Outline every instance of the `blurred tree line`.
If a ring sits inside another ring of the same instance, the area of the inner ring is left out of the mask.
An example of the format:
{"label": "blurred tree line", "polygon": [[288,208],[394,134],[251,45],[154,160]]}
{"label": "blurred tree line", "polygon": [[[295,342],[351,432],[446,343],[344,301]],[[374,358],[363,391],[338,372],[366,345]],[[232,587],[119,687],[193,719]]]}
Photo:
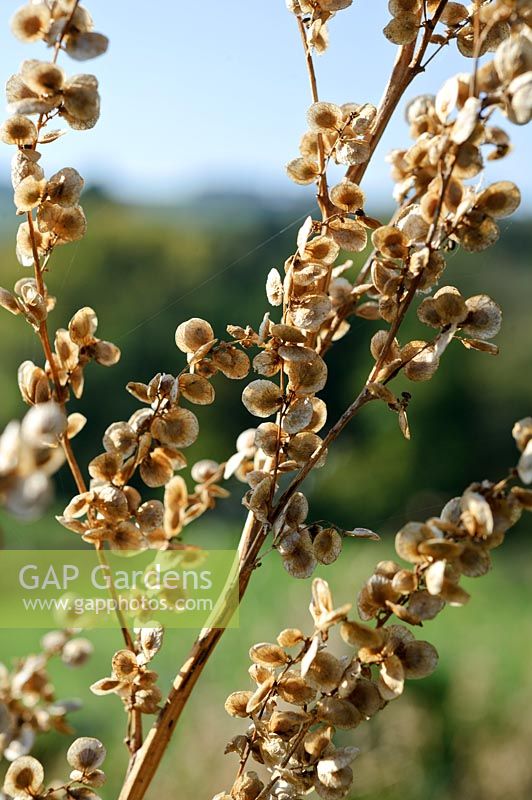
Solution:
{"label": "blurred tree line", "polygon": [[[123,352],[119,365],[111,369],[90,365],[83,398],[70,404],[90,421],[75,443],[83,465],[101,449],[101,434],[112,421],[128,418],[137,404],[124,388],[128,380],[148,381],[158,370],[176,374],[184,362],[174,343],[175,326],[190,316],[206,317],[223,339],[227,323],[258,326],[267,306],[264,290],[265,275],[273,265],[281,270],[286,256],[293,251],[296,232],[308,208],[241,195],[204,196],[173,207],[136,206],[117,203],[96,188],[83,195],[90,230],[83,242],[57,250],[46,283],[59,300],[50,324],[63,327],[81,305],[93,306],[99,317],[98,335],[119,344]],[[504,221],[500,243],[482,254],[450,253],[444,283],[457,286],[465,296],[486,292],[502,305],[505,316],[498,357],[464,349],[458,342],[450,347],[435,378],[428,383],[397,382],[397,391],[407,389],[413,393],[409,414],[413,440],[406,442],[399,433],[396,416],[380,406],[366,408],[334,447],[326,467],[312,477],[313,518],[331,518],[345,526],[362,525],[382,530],[399,526],[404,519],[437,512],[443,502],[473,479],[499,477],[516,460],[511,431],[514,420],[530,413],[532,407],[531,354],[527,333],[530,317],[530,253],[532,234],[525,220]],[[189,451],[191,458],[210,457],[221,460],[233,452],[235,438],[242,429],[256,424],[239,402],[243,383],[215,377],[216,405],[196,409],[202,426],[199,442]],[[333,421],[356,394],[370,368],[369,340],[380,324],[354,318],[350,333],[332,349],[329,359],[330,377],[324,394]],[[16,369],[27,358],[43,363],[37,339],[22,321],[3,311],[0,315],[1,426],[24,411],[16,385]],[[18,265],[14,252],[15,219],[9,195],[2,193],[0,220],[1,284],[8,288],[27,271]],[[406,329],[411,338],[422,338],[431,332],[414,319]],[[240,514],[238,491],[234,500],[219,509],[231,518]],[[66,470],[59,477],[59,493],[66,496],[73,489]],[[363,261],[365,253],[355,257],[355,266]]]}

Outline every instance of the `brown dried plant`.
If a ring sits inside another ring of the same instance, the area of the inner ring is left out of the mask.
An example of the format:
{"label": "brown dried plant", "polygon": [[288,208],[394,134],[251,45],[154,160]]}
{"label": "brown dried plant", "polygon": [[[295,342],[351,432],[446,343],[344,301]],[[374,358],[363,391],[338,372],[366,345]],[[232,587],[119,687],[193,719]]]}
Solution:
{"label": "brown dried plant", "polygon": [[[12,178],[17,213],[25,217],[17,232],[17,260],[34,273],[0,292],[0,305],[32,326],[42,346],[44,366],[25,360],[17,376],[23,400],[31,407],[23,421],[9,424],[0,441],[0,500],[14,515],[31,516],[42,512],[49,497],[50,477],[66,458],[77,489],[58,522],[94,546],[103,565],[109,550],[187,550],[182,531],[229,494],[223,483],[234,476],[247,487],[243,502],[248,511],[239,544],[238,590],[241,599],[260,560],[274,549],[293,578],[309,578],[317,565],[337,560],[345,537],[379,539],[372,531],[313,521],[302,485],[312,469],[324,467],[330,446],[364,406],[374,402],[397,415],[400,431],[409,439],[408,407],[411,393],[395,394],[392,381],[401,373],[413,382],[430,380],[453,342],[495,356],[502,310],[487,294],[464,297],[456,287],[443,285],[447,252],[458,246],[473,253],[494,245],[499,235],[498,220],[512,214],[520,204],[519,188],[505,180],[480,188],[485,162],[502,158],[511,150],[508,134],[492,122],[496,113],[521,126],[532,117],[532,0],[477,0],[468,6],[445,0],[390,0],[385,37],[397,47],[397,58],[380,105],[325,102],[319,95],[313,55],[328,48],[328,20],[351,5],[353,0],[287,0],[302,41],[312,100],[297,157],[286,166],[289,177],[298,184],[315,184],[320,217],[305,220],[283,270],[271,269],[265,285],[270,309],[257,326],[240,319],[227,327],[228,340],[220,340],[207,320],[192,318],[178,325],[175,344],[187,358],[178,376],[158,372],[148,384],[132,381],[126,388],[141,405],[127,421],[112,422],[103,435],[103,451],[91,460],[88,481],[79,467],[71,442],[87,420],[69,409],[70,398],[82,396],[87,364],[114,365],[121,356],[117,346],[96,337],[98,319],[92,307],[76,310],[67,328],[49,332],[49,317],[56,304],[45,283],[55,249],[85,236],[86,220],[79,201],[84,179],[71,167],[46,178],[39,150],[60,140],[62,130],[48,130],[52,120],[83,132],[97,124],[100,108],[97,78],[89,73],[69,77],[58,63],[61,53],[81,62],[104,53],[108,39],[94,31],[90,13],[76,0],[34,0],[14,13],[11,30],[22,42],[43,42],[52,50],[49,60],[26,60],[6,84],[10,116],[0,128],[1,141],[14,147]],[[327,583],[313,581],[311,611],[315,629],[308,635],[291,627],[280,632],[276,643],[256,643],[250,651],[253,690],[234,692],[225,703],[229,714],[248,720],[246,730],[227,745],[240,759],[231,793],[217,795],[218,800],[294,800],[315,791],[326,800],[344,797],[350,790],[356,747],[334,745],[334,731],[357,727],[402,694],[406,679],[429,676],[438,662],[433,645],[416,639],[411,629],[434,617],[447,605],[461,605],[469,599],[460,576],[479,577],[490,569],[491,553],[525,509],[532,509],[532,491],[518,485],[532,483],[532,417],[517,422],[513,432],[521,455],[516,469],[497,483],[477,482],[447,504],[438,517],[406,525],[396,536],[396,551],[409,567],[381,561],[358,595],[359,622],[349,617],[350,606],[335,608]],[[14,673],[1,673],[2,750],[11,763],[4,784],[5,796],[19,799],[61,797],[97,800],[105,749],[97,739],[76,739],[66,756],[73,770],[65,783],[46,787],[43,766],[29,754],[35,733],[55,728],[67,731],[66,706],[56,702],[45,668],[53,654],[74,665],[90,655],[89,643],[60,630],[45,636],[42,653],[23,660]],[[119,800],[143,799],[201,671],[224,633],[225,610],[201,632],[164,701],[151,662],[163,643],[163,630],[152,626],[131,631],[119,613],[124,646],[111,657],[111,674],[92,685],[94,694],[117,693],[126,709],[130,763]],[[450,78],[435,95],[417,97],[406,110],[413,145],[390,154],[397,209],[386,225],[371,216],[361,183],[380,139],[409,85],[453,42],[473,68]],[[198,419],[186,405],[214,403],[213,375],[243,381],[252,369],[258,376],[243,389],[242,400],[250,414],[264,421],[239,435],[235,453],[223,461],[203,460],[191,466],[192,492],[179,472],[188,468],[184,451],[199,437]],[[367,380],[341,417],[326,430],[327,353],[336,341],[349,334],[351,318],[382,321],[383,327],[372,338]],[[404,319],[413,312],[428,328],[426,340],[400,341]],[[373,249],[356,276],[341,254],[363,252],[370,237]],[[335,628],[350,650],[340,659],[327,649]],[[148,489],[164,488],[164,495],[143,497],[130,483],[136,474]],[[329,188],[329,166],[345,165],[344,180]],[[158,715],[144,738],[143,714]],[[250,758],[259,764],[264,777],[246,768]]]}

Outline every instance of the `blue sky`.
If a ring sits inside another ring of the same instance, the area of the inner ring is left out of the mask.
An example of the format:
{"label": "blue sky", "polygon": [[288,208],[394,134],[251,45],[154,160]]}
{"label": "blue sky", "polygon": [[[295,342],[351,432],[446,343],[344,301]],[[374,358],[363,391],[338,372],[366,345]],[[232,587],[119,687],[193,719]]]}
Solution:
{"label": "blue sky", "polygon": [[[61,62],[69,73],[94,72],[101,81],[102,118],[93,132],[71,132],[57,143],[49,145],[42,159],[47,171],[73,165],[90,181],[103,183],[122,196],[164,201],[214,187],[234,187],[257,192],[305,193],[286,178],[283,165],[297,154],[298,139],[305,127],[305,113],[309,103],[308,84],[295,20],[285,7],[284,0],[157,0],[86,0],[98,29],[111,37],[111,47],[107,55],[81,65],[63,56]],[[355,0],[350,10],[339,13],[330,25],[331,48],[316,61],[321,99],[340,103],[349,101],[377,103],[397,49],[385,40],[380,30],[389,19],[385,1]],[[381,144],[364,186],[377,205],[390,196],[392,185],[384,155],[393,147],[409,145],[408,131],[400,113]],[[506,161],[489,165],[488,180],[505,178],[514,180],[521,186],[528,210],[532,207],[532,170],[523,168],[527,158],[525,147],[529,132],[499,120],[514,139],[515,151]],[[20,3],[3,0],[0,33],[0,74],[7,78],[24,58],[47,58],[47,50],[43,44],[24,45],[13,39],[6,24],[9,13]],[[435,90],[447,76],[471,67],[453,46],[441,54],[411,88],[406,97]],[[10,154],[9,148],[0,145],[0,171],[6,176]]]}

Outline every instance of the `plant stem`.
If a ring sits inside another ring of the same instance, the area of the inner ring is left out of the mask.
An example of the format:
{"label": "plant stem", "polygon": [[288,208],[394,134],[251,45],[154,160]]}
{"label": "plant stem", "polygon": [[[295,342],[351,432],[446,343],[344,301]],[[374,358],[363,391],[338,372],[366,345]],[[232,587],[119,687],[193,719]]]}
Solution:
{"label": "plant stem", "polygon": [[[141,747],[132,757],[118,800],[142,800],[157,770],[172,735],[173,731],[204,668],[224,632],[224,627],[211,627],[203,630],[195,642],[187,659],[176,676],[164,706]],[[370,157],[368,161],[347,171],[347,177],[356,182],[360,182],[384,132],[405,91],[420,70],[420,64],[429,44],[433,30],[448,1],[442,0],[431,20],[427,22],[423,38],[415,56],[416,41],[401,48],[378,111],[370,145]],[[239,595],[240,601],[246,592],[257,558],[269,532],[269,527],[259,522],[249,512],[241,537],[239,547]],[[375,398],[366,385],[330,430],[323,442],[323,446],[301,470],[277,504],[275,514],[279,515],[288,499],[292,496],[314,466],[322,452],[332,442],[363,407]],[[303,23],[299,19],[299,28],[304,38],[307,68],[314,102],[318,99],[317,85],[312,59],[308,49]],[[322,202],[324,185],[327,199],[326,181],[323,185],[320,178],[318,202]],[[415,293],[415,288],[407,305],[404,310],[405,314]]]}

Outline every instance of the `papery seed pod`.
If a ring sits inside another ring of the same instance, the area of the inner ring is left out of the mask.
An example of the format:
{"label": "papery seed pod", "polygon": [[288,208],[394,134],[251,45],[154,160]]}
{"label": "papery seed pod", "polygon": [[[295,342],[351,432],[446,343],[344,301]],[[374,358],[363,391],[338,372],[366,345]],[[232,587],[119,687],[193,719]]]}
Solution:
{"label": "papery seed pod", "polygon": [[74,168],[63,168],[56,173],[47,181],[45,191],[45,199],[52,203],[65,207],[72,207],[77,205],[84,185],[84,180]]}
{"label": "papery seed pod", "polygon": [[429,556],[434,559],[445,559],[452,560],[460,555],[464,548],[464,544],[447,539],[435,538],[421,542],[418,547],[418,553]]}
{"label": "papery seed pod", "polygon": [[35,208],[40,204],[46,185],[44,179],[37,179],[30,175],[22,180],[15,189],[14,196],[14,202],[19,212],[27,212]]}
{"label": "papery seed pod", "polygon": [[314,555],[311,539],[307,532],[306,533],[293,532],[293,533],[283,537],[279,546],[279,550],[282,556],[282,564],[286,571],[295,578],[300,579],[304,579],[310,577],[314,571],[317,565],[317,561]]}
{"label": "papery seed pod", "polygon": [[16,145],[18,146],[31,145],[37,140],[37,131],[33,122],[25,116],[19,115],[14,115],[5,121],[0,128],[0,140],[9,145]]}
{"label": "papery seed pod", "polygon": [[38,5],[32,4],[23,6],[16,11],[12,17],[10,22],[11,30],[16,38],[25,43],[29,43],[43,39],[48,31],[51,21],[51,13],[49,8],[43,4]]}
{"label": "papery seed pod", "polygon": [[365,201],[365,196],[363,190],[354,182],[345,179],[330,190],[330,198],[334,205],[347,212],[354,212],[364,207]]}
{"label": "papery seed pod", "polygon": [[104,484],[97,487],[94,491],[94,498],[93,502],[100,512],[109,520],[114,522],[126,519],[129,513],[129,510],[126,497],[120,489],[110,484]]}
{"label": "papery seed pod", "polygon": [[384,635],[381,630],[364,625],[355,621],[347,620],[341,624],[340,632],[343,640],[348,644],[354,647],[380,648],[384,641]]}
{"label": "papery seed pod", "polygon": [[277,445],[281,438],[279,427],[274,423],[263,423],[256,428],[255,437],[255,446],[262,449],[265,454],[269,456],[274,456],[277,450]]}
{"label": "papery seed pod", "polygon": [[49,203],[42,203],[38,210],[38,219],[39,229],[41,233],[49,233],[53,235],[55,243],[59,245],[79,240],[86,234],[87,224],[83,209],[79,206],[65,208]]}
{"label": "papery seed pod", "polygon": [[102,798],[91,789],[87,787],[73,787],[68,789],[67,800],[102,800]]}
{"label": "papery seed pod", "polygon": [[523,487],[512,487],[512,496],[516,498],[521,505],[522,505],[523,509],[532,510],[532,490],[521,488]]}
{"label": "papery seed pod", "polygon": [[294,705],[304,706],[311,702],[314,698],[316,693],[314,689],[308,685],[305,679],[297,675],[288,672],[278,681],[278,691],[280,696],[284,701]]}
{"label": "papery seed pod", "polygon": [[151,661],[160,650],[163,644],[164,630],[161,625],[156,624],[156,625],[149,627],[143,627],[140,632],[140,641],[142,652],[148,661]]}
{"label": "papery seed pod", "polygon": [[[384,349],[388,343],[389,333],[387,330],[380,330],[373,335],[370,344],[370,350],[371,354],[376,361],[380,360],[384,354]],[[400,357],[401,352],[397,339],[393,339],[389,345],[384,362],[389,363]]]}
{"label": "papery seed pod", "polygon": [[248,771],[238,777],[233,786],[231,796],[235,800],[256,800],[264,787],[263,783],[259,778],[256,772]]}
{"label": "papery seed pod", "polygon": [[272,714],[268,723],[268,729],[270,733],[275,734],[282,738],[289,739],[301,730],[302,725],[309,721],[309,717],[305,712],[299,711],[285,711],[275,710]]}
{"label": "papery seed pod", "polygon": [[[310,459],[322,445],[322,440],[318,435],[308,431],[304,431],[293,436],[290,440],[287,447],[287,451],[289,458],[293,459],[298,465],[302,466],[310,460]],[[327,455],[327,450],[321,453],[319,458],[315,464],[316,468],[323,466]]]}
{"label": "papery seed pod", "polygon": [[299,527],[305,520],[308,514],[309,506],[307,499],[303,493],[299,492],[295,492],[290,499],[285,509],[284,518],[286,527],[295,529]]}
{"label": "papery seed pod", "polygon": [[249,652],[250,659],[255,663],[265,666],[271,666],[275,667],[284,665],[289,659],[283,648],[276,644],[270,643],[258,643],[260,644],[253,645]]}
{"label": "papery seed pod", "polygon": [[112,661],[112,666],[113,672],[119,680],[132,681],[138,673],[138,666],[135,655],[132,651],[124,649],[116,652],[113,656]]}
{"label": "papery seed pod", "polygon": [[294,307],[290,311],[290,316],[293,323],[297,327],[307,331],[317,331],[330,314],[331,310],[331,302],[329,297],[324,294],[313,294],[305,297]]}
{"label": "papery seed pod", "polygon": [[317,102],[309,107],[307,114],[307,120],[310,130],[316,133],[339,130],[343,122],[343,117],[341,108],[333,103],[323,102]]}
{"label": "papery seed pod", "polygon": [[173,447],[182,448],[188,447],[195,442],[199,434],[199,423],[197,417],[190,410],[177,407],[170,410],[162,417],[155,418],[151,426],[151,434],[162,443]]}
{"label": "papery seed pod", "polygon": [[334,730],[331,726],[321,726],[316,729],[307,733],[303,741],[304,749],[306,753],[315,758],[319,758],[330,746]]}
{"label": "papery seed pod", "polygon": [[502,41],[495,53],[494,62],[494,66],[499,78],[502,82],[509,83],[517,76],[532,70],[532,41],[523,33],[515,33]]}
{"label": "papery seed pod", "polygon": [[212,360],[217,369],[221,371],[225,376],[231,379],[239,380],[247,376],[251,366],[249,357],[241,350],[233,345],[223,342],[212,350]]}
{"label": "papery seed pod", "polygon": [[469,220],[466,220],[467,224],[458,228],[457,235],[461,246],[468,252],[480,252],[495,244],[499,237],[500,233],[498,226],[491,217],[486,217],[479,223],[469,224]]}
{"label": "papery seed pod", "polygon": [[320,174],[318,163],[315,161],[305,157],[302,157],[291,160],[286,166],[286,172],[291,180],[300,185],[307,185],[314,182]]}
{"label": "papery seed pod", "polygon": [[284,431],[289,434],[294,434],[299,432],[306,428],[310,423],[312,419],[314,411],[310,398],[305,397],[298,399],[291,404],[282,421],[282,427]]}
{"label": "papery seed pod", "polygon": [[208,459],[203,459],[193,464],[191,471],[191,476],[194,481],[201,483],[212,480],[215,476],[220,474],[220,464],[214,460]]}
{"label": "papery seed pod", "polygon": [[75,638],[65,643],[61,655],[61,660],[69,666],[77,667],[86,663],[90,658],[94,650],[92,643],[88,640],[83,638]]}
{"label": "papery seed pod", "polygon": [[438,290],[435,294],[433,298],[428,298],[422,302],[418,310],[418,318],[423,322],[434,327],[444,327],[445,325],[462,322],[466,317],[468,312],[466,304],[459,291],[455,287],[447,286]]}
{"label": "papery seed pod", "polygon": [[493,513],[489,504],[484,496],[470,488],[464,492],[460,500],[460,505],[462,513],[461,518],[463,525],[471,536],[477,536],[485,538],[492,534],[494,526]]}
{"label": "papery seed pod", "polygon": [[412,594],[409,600],[407,608],[412,615],[420,621],[434,619],[443,608],[445,603],[442,597],[432,596],[426,591],[417,591]]}
{"label": "papery seed pod", "polygon": [[532,417],[525,417],[515,423],[512,429],[512,435],[519,450],[523,452],[526,448],[528,444],[532,439]]}
{"label": "papery seed pod", "polygon": [[12,158],[11,165],[11,179],[13,188],[16,189],[21,182],[26,178],[31,176],[37,181],[44,179],[44,171],[38,163],[41,156],[36,150],[17,150]]}
{"label": "papery seed pod", "polygon": [[399,17],[419,11],[420,5],[420,0],[389,0],[388,5],[388,10],[391,15],[395,17]]}
{"label": "papery seed pod", "polygon": [[49,631],[43,636],[40,642],[42,648],[45,653],[52,654],[60,653],[68,641],[68,636],[66,632],[62,630],[55,631]]}
{"label": "papery seed pod", "polygon": [[174,476],[167,483],[165,488],[164,503],[165,508],[164,525],[165,531],[169,537],[175,536],[180,532],[182,525],[183,512],[188,502],[188,492],[185,482],[181,476]]}
{"label": "papery seed pod", "polygon": [[432,538],[432,534],[429,528],[422,523],[412,522],[408,522],[397,534],[395,540],[395,548],[398,555],[403,559],[411,563],[424,563],[428,558],[419,552],[418,548],[421,543]]}
{"label": "papery seed pod", "polygon": [[336,149],[336,161],[347,166],[354,166],[365,163],[369,160],[371,153],[369,144],[365,141],[357,139],[349,139],[342,142]]}
{"label": "papery seed pod", "polygon": [[[454,174],[457,178],[462,179],[472,178],[477,175],[482,171],[484,164],[482,154],[479,148],[471,142],[466,142],[461,145],[457,156]],[[464,187],[453,181],[450,181],[449,191],[445,191],[445,208],[454,211],[459,207],[459,204],[464,195]]]}
{"label": "papery seed pod", "polygon": [[438,654],[435,648],[429,642],[423,641],[412,641],[405,644],[401,651],[401,661],[403,665],[405,677],[408,679],[418,679],[426,677],[434,672],[438,664]]}
{"label": "papery seed pod", "polygon": [[330,236],[321,235],[307,242],[304,252],[303,261],[313,263],[320,262],[328,266],[333,264],[338,256],[340,248]]}
{"label": "papery seed pod", "polygon": [[314,688],[324,692],[330,692],[337,688],[343,675],[344,665],[333,655],[326,651],[319,651],[315,656],[306,673],[305,678],[308,684]]}
{"label": "papery seed pod", "polygon": [[317,534],[313,541],[313,547],[315,556],[319,563],[327,565],[334,563],[340,555],[342,547],[342,538],[336,529],[332,528],[325,528]]}
{"label": "papery seed pod", "polygon": [[532,117],[532,70],[517,76],[510,84],[508,88],[508,96],[511,98],[509,106],[505,111],[509,119],[514,123],[520,125],[528,124]]}
{"label": "papery seed pod", "polygon": [[20,74],[22,79],[28,88],[39,96],[54,95],[58,94],[62,89],[65,79],[65,74],[61,67],[53,63],[30,59],[23,62],[20,69]]}
{"label": "papery seed pod", "polygon": [[266,285],[266,292],[268,300],[272,306],[276,307],[282,304],[283,300],[283,287],[281,277],[277,269],[273,268],[268,274]]}
{"label": "papery seed pod", "polygon": [[391,258],[405,258],[408,253],[407,246],[407,241],[403,233],[398,228],[388,225],[379,228],[373,232],[372,237],[373,246],[385,256]]}
{"label": "papery seed pod", "polygon": [[288,647],[292,647],[303,642],[304,640],[304,635],[299,629],[295,628],[288,628],[282,630],[277,637],[277,641],[280,646],[284,648]]}
{"label": "papery seed pod", "polygon": [[417,14],[404,13],[399,17],[394,18],[387,24],[383,30],[385,37],[394,44],[403,46],[415,40],[419,29],[420,22]]}
{"label": "papery seed pod", "polygon": [[264,707],[265,703],[272,691],[272,687],[274,686],[275,680],[274,676],[270,675],[264,682],[260,684],[247,703],[246,710],[251,714],[255,713],[262,707]]}
{"label": "papery seed pod", "polygon": [[354,705],[347,700],[334,697],[324,697],[318,701],[316,707],[318,719],[339,729],[344,730],[355,728],[363,719],[362,715]]}
{"label": "papery seed pod", "polygon": [[116,452],[125,458],[129,457],[135,450],[138,442],[137,435],[131,426],[125,422],[115,422],[110,425],[105,432],[103,439],[103,446],[109,452]]}
{"label": "papery seed pod", "polygon": [[300,331],[295,327],[291,325],[281,324],[273,324],[271,327],[271,335],[283,342],[295,344],[303,344],[305,341],[305,334]]}
{"label": "papery seed pod", "polygon": [[490,298],[486,295],[477,295],[466,300],[466,306],[468,313],[464,324],[461,326],[464,333],[480,339],[490,339],[497,335],[500,329],[502,322],[502,312],[499,306]]}
{"label": "papery seed pod", "polygon": [[77,75],[67,81],[63,90],[63,104],[64,110],[60,111],[63,117],[72,128],[78,130],[86,130],[92,128],[97,123],[100,113],[100,99],[98,91],[98,82],[94,75]]}
{"label": "papery seed pod", "polygon": [[311,432],[319,432],[325,424],[327,419],[327,407],[324,401],[316,397],[312,397],[311,401],[313,409],[313,413],[310,421],[307,427]]}
{"label": "papery seed pod", "polygon": [[98,319],[94,310],[89,307],[84,307],[76,312],[69,322],[69,333],[72,341],[81,346],[91,344],[98,325]]}
{"label": "papery seed pod", "polygon": [[322,357],[309,348],[300,348],[285,346],[279,349],[279,353],[285,362],[284,367],[285,372],[289,379],[289,388],[294,390],[299,395],[312,395],[322,390],[327,382],[327,367]]}
{"label": "papery seed pod", "polygon": [[467,542],[462,548],[461,552],[453,563],[460,572],[467,577],[480,577],[488,573],[492,565],[490,553],[485,547],[475,542]]}
{"label": "papery seed pod", "polygon": [[404,365],[404,373],[411,381],[423,381],[430,380],[438,369],[439,363],[439,358],[434,347],[426,342],[422,341],[414,341],[409,343],[402,348],[401,355]]}
{"label": "papery seed pod", "polygon": [[215,398],[215,390],[207,379],[197,374],[185,373],[179,376],[179,389],[182,395],[190,402],[201,405],[211,404]]}
{"label": "papery seed pod", "polygon": [[214,332],[210,324],[206,321],[200,318],[191,318],[185,322],[181,323],[176,330],[175,339],[177,347],[184,353],[194,353],[201,347],[214,339]]}
{"label": "papery seed pod", "polygon": [[253,693],[250,691],[239,691],[231,693],[225,702],[225,710],[230,716],[244,718],[248,717],[250,715],[246,707]]}
{"label": "papery seed pod", "polygon": [[8,769],[4,781],[3,788],[6,793],[12,797],[24,799],[35,796],[41,791],[44,779],[44,770],[40,762],[36,759],[30,756],[22,756],[15,759]]}
{"label": "papery seed pod", "polygon": [[353,284],[345,278],[341,277],[337,277],[330,280],[329,293],[334,310],[338,309],[345,305],[349,305],[353,299]]}
{"label": "papery seed pod", "polygon": [[158,500],[149,500],[141,505],[136,512],[136,519],[143,533],[152,531],[162,527],[164,520],[164,505]]}
{"label": "papery seed pod", "polygon": [[45,403],[40,403],[34,406],[28,411],[21,424],[21,434],[23,439],[29,444],[35,447],[53,447],[57,445],[59,437],[63,434],[66,428],[66,415],[63,408],[55,402],[50,401]]}
{"label": "papery seed pod", "polygon": [[142,479],[147,486],[154,488],[167,484],[173,476],[174,471],[172,462],[161,448],[156,448],[143,459],[139,471]]}
{"label": "papery seed pod", "polygon": [[345,219],[341,220],[335,219],[329,225],[329,230],[330,234],[336,243],[345,251],[358,253],[363,251],[367,244],[367,237],[366,228],[354,219]]}
{"label": "papery seed pod", "polygon": [[402,662],[398,656],[392,654],[387,657],[381,665],[378,686],[379,691],[384,700],[390,701],[400,696],[403,693],[405,676]]}
{"label": "papery seed pod", "polygon": [[281,366],[281,360],[275,351],[264,350],[256,355],[253,360],[253,369],[259,374],[268,377],[273,377],[279,370]]}
{"label": "papery seed pod", "polygon": [[106,756],[106,751],[104,746],[98,739],[90,737],[82,737],[75,740],[70,746],[67,752],[67,761],[74,768],[84,772],[96,769],[102,764]]}
{"label": "papery seed pod", "polygon": [[107,452],[92,459],[88,466],[88,470],[91,477],[105,482],[113,480],[121,465],[122,460],[118,453],[111,453]]}
{"label": "papery seed pod", "polygon": [[[343,797],[348,793],[353,781],[353,773],[350,767],[346,767],[337,771],[325,773],[321,778],[318,771],[314,781],[314,787],[318,795],[325,800],[337,800]],[[318,770],[319,770],[321,762],[318,763]]]}
{"label": "papery seed pod", "polygon": [[250,383],[244,390],[242,396],[242,401],[247,410],[255,416],[264,418],[272,415],[280,408],[282,400],[280,388],[272,382],[264,380],[257,380]]}
{"label": "papery seed pod", "polygon": [[97,57],[103,54],[107,51],[109,42],[108,38],[102,34],[91,31],[73,31],[65,37],[65,49],[71,58],[79,61],[83,61]]}
{"label": "papery seed pod", "polygon": [[486,188],[479,196],[475,204],[478,209],[492,217],[497,218],[502,218],[511,215],[519,207],[521,200],[521,195],[517,186],[513,183],[509,181],[499,181]]}
{"label": "papery seed pod", "polygon": [[369,680],[363,678],[359,678],[354,689],[349,696],[349,700],[360,712],[365,718],[370,718],[383,708],[383,701],[376,684]]}
{"label": "papery seed pod", "polygon": [[127,521],[120,521],[113,529],[110,539],[110,546],[113,551],[124,552],[139,552],[147,548],[147,544],[139,528],[131,522]]}
{"label": "papery seed pod", "polygon": [[[326,785],[328,785],[328,780],[334,774],[348,767],[361,751],[355,747],[343,747],[335,750],[320,760],[317,769],[319,779]],[[335,782],[329,785],[335,786]]]}

